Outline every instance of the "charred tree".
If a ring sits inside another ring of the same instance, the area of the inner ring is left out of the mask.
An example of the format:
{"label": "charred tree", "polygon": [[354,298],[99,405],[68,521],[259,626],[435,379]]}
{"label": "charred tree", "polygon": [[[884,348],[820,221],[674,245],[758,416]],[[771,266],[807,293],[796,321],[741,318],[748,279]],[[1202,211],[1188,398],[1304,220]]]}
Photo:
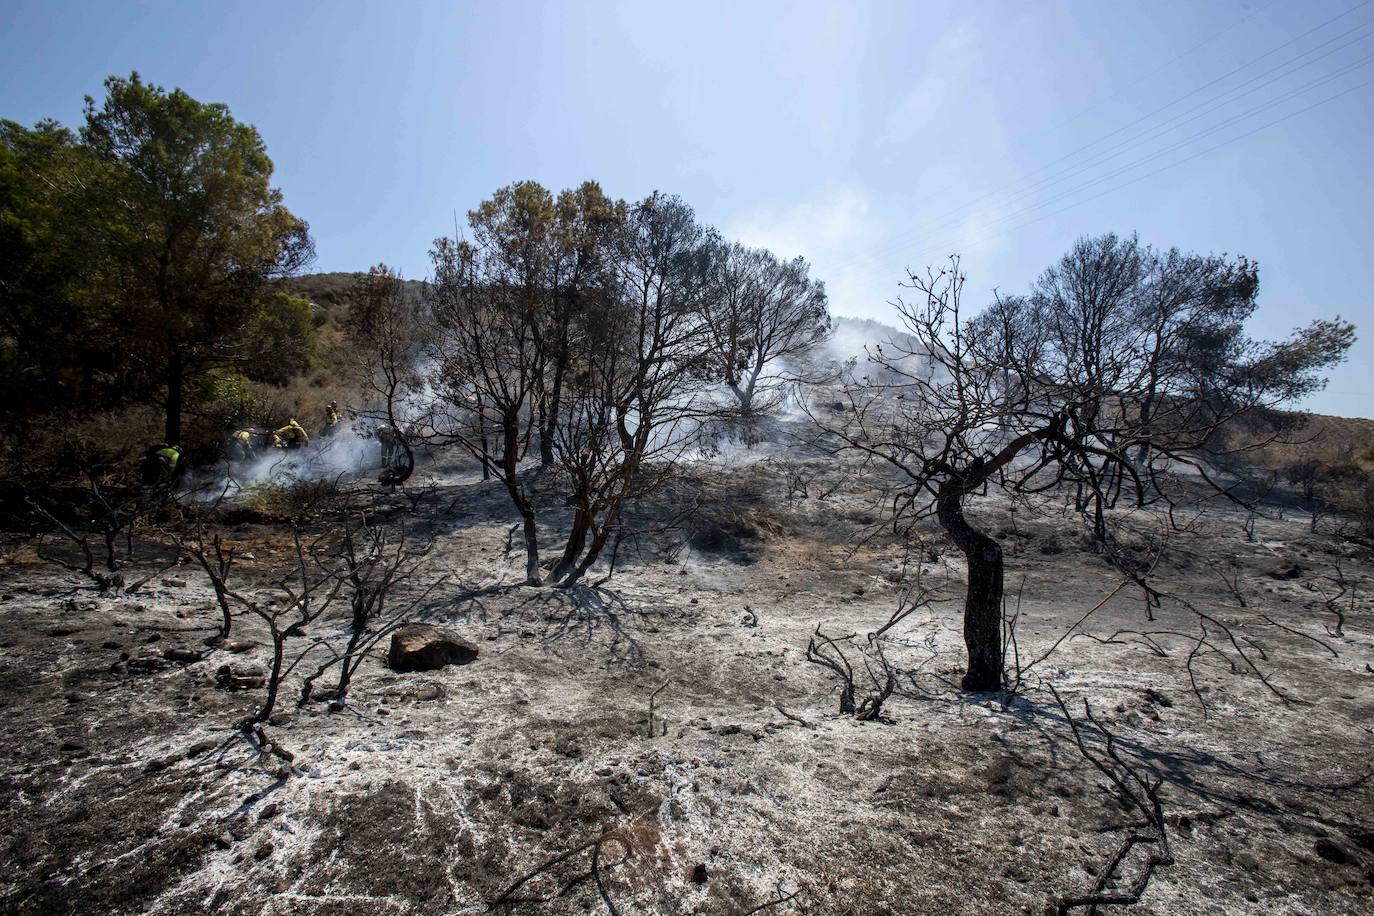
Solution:
{"label": "charred tree", "polygon": [[1255,310],[1256,269],[1247,261],[1156,251],[1112,235],[1080,241],[1061,261],[1044,273],[1027,296],[1000,297],[970,321],[960,304],[965,280],[956,256],[946,268],[908,276],[918,301],[896,303],[910,342],[893,342],[868,354],[880,377],[846,378],[846,409],[840,422],[812,415],[835,453],[855,452],[897,474],[890,502],[893,528],[908,531],[921,519],[933,517],[969,562],[964,630],[968,659],[964,689],[986,692],[1002,688],[1001,619],[1004,569],[1000,544],[966,515],[969,498],[995,489],[1016,496],[1067,489],[1097,542],[1111,552],[1110,510],[1123,500],[1132,507],[1172,506],[1184,498],[1172,468],[1189,467],[1222,498],[1242,500],[1213,468],[1226,456],[1273,440],[1262,438],[1236,443],[1237,418],[1290,401],[1323,386],[1322,370],[1341,361],[1353,340],[1353,326],[1340,320],[1319,321],[1278,344],[1251,340],[1237,324]]}

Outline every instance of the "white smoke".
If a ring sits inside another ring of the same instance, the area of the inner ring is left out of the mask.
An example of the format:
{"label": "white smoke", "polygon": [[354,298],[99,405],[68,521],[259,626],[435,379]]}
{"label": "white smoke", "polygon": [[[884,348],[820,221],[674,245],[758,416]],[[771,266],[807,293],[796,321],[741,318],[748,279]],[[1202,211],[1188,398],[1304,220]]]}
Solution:
{"label": "white smoke", "polygon": [[353,427],[341,422],[332,434],[313,435],[305,446],[293,449],[264,448],[247,460],[224,460],[213,471],[196,475],[184,496],[207,501],[231,499],[242,491],[266,482],[286,486],[328,478],[342,481],[371,473],[381,468],[381,445],[374,436],[362,434]]}

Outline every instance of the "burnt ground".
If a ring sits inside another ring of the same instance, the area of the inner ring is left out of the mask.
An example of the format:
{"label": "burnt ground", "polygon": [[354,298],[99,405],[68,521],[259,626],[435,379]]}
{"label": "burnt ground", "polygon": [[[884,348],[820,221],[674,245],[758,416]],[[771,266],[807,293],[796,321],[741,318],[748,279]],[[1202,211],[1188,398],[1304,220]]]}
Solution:
{"label": "burnt ground", "polygon": [[[610,581],[563,591],[518,586],[522,557],[505,549],[511,518],[500,491],[466,477],[444,477],[420,503],[412,527],[437,541],[423,576],[450,576],[419,616],[454,629],[481,649],[475,663],[428,673],[392,674],[378,652],[360,670],[348,709],[295,705],[290,689],[267,733],[297,759],[289,772],[232,727],[261,701],[260,692],[218,689],[218,666],[267,661],[257,621],[239,618],[235,637],[259,644],[181,664],[162,657],[168,648],[199,648],[218,620],[208,583],[194,566],[169,569],[133,596],[101,596],[13,541],[0,569],[0,815],[5,823],[0,908],[8,912],[481,913],[524,876],[534,876],[505,897],[511,912],[607,912],[602,893],[623,913],[1040,913],[1052,897],[1086,890],[1137,815],[1121,806],[1102,775],[1077,753],[1049,683],[1079,712],[1085,699],[1131,763],[1158,775],[1176,863],[1157,871],[1136,911],[1155,913],[1374,912],[1374,615],[1374,559],[1330,518],[1313,534],[1304,515],[1275,509],[1246,536],[1241,515],[1217,510],[1171,541],[1155,579],[1193,607],[1168,600],[1148,614],[1137,592],[1122,590],[1030,672],[1019,695],[961,695],[960,558],[933,539],[926,576],[936,598],[889,633],[897,689],[876,723],[839,716],[834,680],[802,657],[811,632],[867,634],[888,618],[905,586],[902,546],[886,536],[855,540],[877,515],[859,486],[840,484],[846,472],[830,460],[739,460],[697,466],[696,481],[664,496],[664,510],[700,497],[703,507],[687,530],[624,545]],[[1022,662],[1041,655],[1120,581],[1059,506],[1014,514],[990,499],[971,512],[1004,541]],[[290,561],[285,527],[238,523],[225,531],[258,577]],[[1324,603],[1338,568],[1355,595],[1340,630]],[[384,514],[410,508],[403,500],[354,493]],[[659,687],[654,733],[648,735],[648,698]],[[322,631],[347,626],[342,613],[317,625]],[[1201,648],[1198,610],[1211,618]]]}

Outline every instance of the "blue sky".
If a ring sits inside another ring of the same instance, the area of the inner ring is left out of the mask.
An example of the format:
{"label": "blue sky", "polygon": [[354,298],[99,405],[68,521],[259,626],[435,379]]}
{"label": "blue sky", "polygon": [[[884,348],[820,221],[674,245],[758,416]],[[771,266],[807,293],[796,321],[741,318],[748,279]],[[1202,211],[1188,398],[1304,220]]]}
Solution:
{"label": "blue sky", "polygon": [[[264,135],[289,206],[313,225],[320,270],[357,270],[382,260],[418,279],[426,274],[428,245],[496,187],[530,177],[555,190],[594,177],[613,195],[633,200],[657,188],[684,195],[704,220],[741,239],[812,260],[837,313],[888,320],[904,269],[962,253],[972,301],[1023,288],[1081,234],[1134,231],[1158,246],[1249,255],[1261,266],[1261,308],[1253,330],[1271,337],[1332,313],[1374,324],[1374,2],[973,2],[419,3],[0,2],[0,116],[29,123],[47,115],[76,126],[85,94],[100,95],[103,77],[138,70],[148,80],[227,105]],[[1374,417],[1374,331],[1371,325],[1313,410]]]}

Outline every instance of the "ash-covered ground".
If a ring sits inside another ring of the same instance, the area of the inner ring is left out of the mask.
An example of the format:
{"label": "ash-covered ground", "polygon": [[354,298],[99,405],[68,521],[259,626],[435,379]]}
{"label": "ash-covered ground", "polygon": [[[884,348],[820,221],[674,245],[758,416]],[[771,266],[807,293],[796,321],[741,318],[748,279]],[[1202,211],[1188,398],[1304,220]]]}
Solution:
{"label": "ash-covered ground", "polygon": [[[512,912],[726,913],[1042,913],[1050,899],[1087,890],[1138,817],[1077,749],[1049,684],[1080,719],[1084,699],[1138,772],[1157,774],[1175,862],[1156,870],[1136,911],[1155,913],[1374,913],[1374,633],[1372,553],[1327,517],[1313,534],[1306,514],[1273,506],[1246,534],[1244,514],[1217,507],[1171,538],[1152,580],[1181,598],[1150,610],[1130,587],[1073,628],[1122,578],[1083,538],[1080,520],[1058,503],[1015,512],[989,497],[969,514],[1003,541],[1022,666],[1067,636],[1012,695],[960,693],[962,560],[932,532],[920,555],[932,600],[886,634],[898,684],[877,722],[841,716],[834,677],[803,657],[812,632],[863,637],[889,619],[912,578],[905,544],[883,532],[874,490],[842,461],[771,446],[693,464],[690,476],[640,509],[643,537],[621,543],[614,577],[565,590],[522,586],[523,554],[506,546],[515,517],[501,489],[457,468],[412,502],[356,483],[344,489],[344,507],[309,519],[307,529],[322,532],[361,507],[436,544],[410,592],[447,575],[416,617],[452,629],[481,650],[476,662],[418,674],[389,671],[383,641],[360,669],[346,710],[311,701],[298,709],[290,680],[266,735],[295,756],[293,767],[265,754],[234,726],[261,703],[261,691],[218,688],[218,668],[266,663],[270,654],[257,619],[239,617],[229,646],[187,663],[173,649],[201,650],[220,617],[207,580],[194,563],[167,570],[134,595],[102,597],[13,538],[0,567],[0,804],[5,831],[0,907],[9,912],[482,913],[496,903]],[[249,592],[294,558],[289,528],[260,517],[222,529],[240,555]],[[168,545],[150,529],[134,547],[150,572]],[[654,522],[701,503],[677,531],[653,531]],[[1149,852],[1139,850],[1122,867],[1129,882]],[[347,628],[345,608],[313,628]],[[545,519],[551,545],[566,519],[556,513]],[[1089,748],[1104,753],[1101,734],[1083,722]],[[1161,518],[1142,512],[1140,528],[1159,531]]]}

